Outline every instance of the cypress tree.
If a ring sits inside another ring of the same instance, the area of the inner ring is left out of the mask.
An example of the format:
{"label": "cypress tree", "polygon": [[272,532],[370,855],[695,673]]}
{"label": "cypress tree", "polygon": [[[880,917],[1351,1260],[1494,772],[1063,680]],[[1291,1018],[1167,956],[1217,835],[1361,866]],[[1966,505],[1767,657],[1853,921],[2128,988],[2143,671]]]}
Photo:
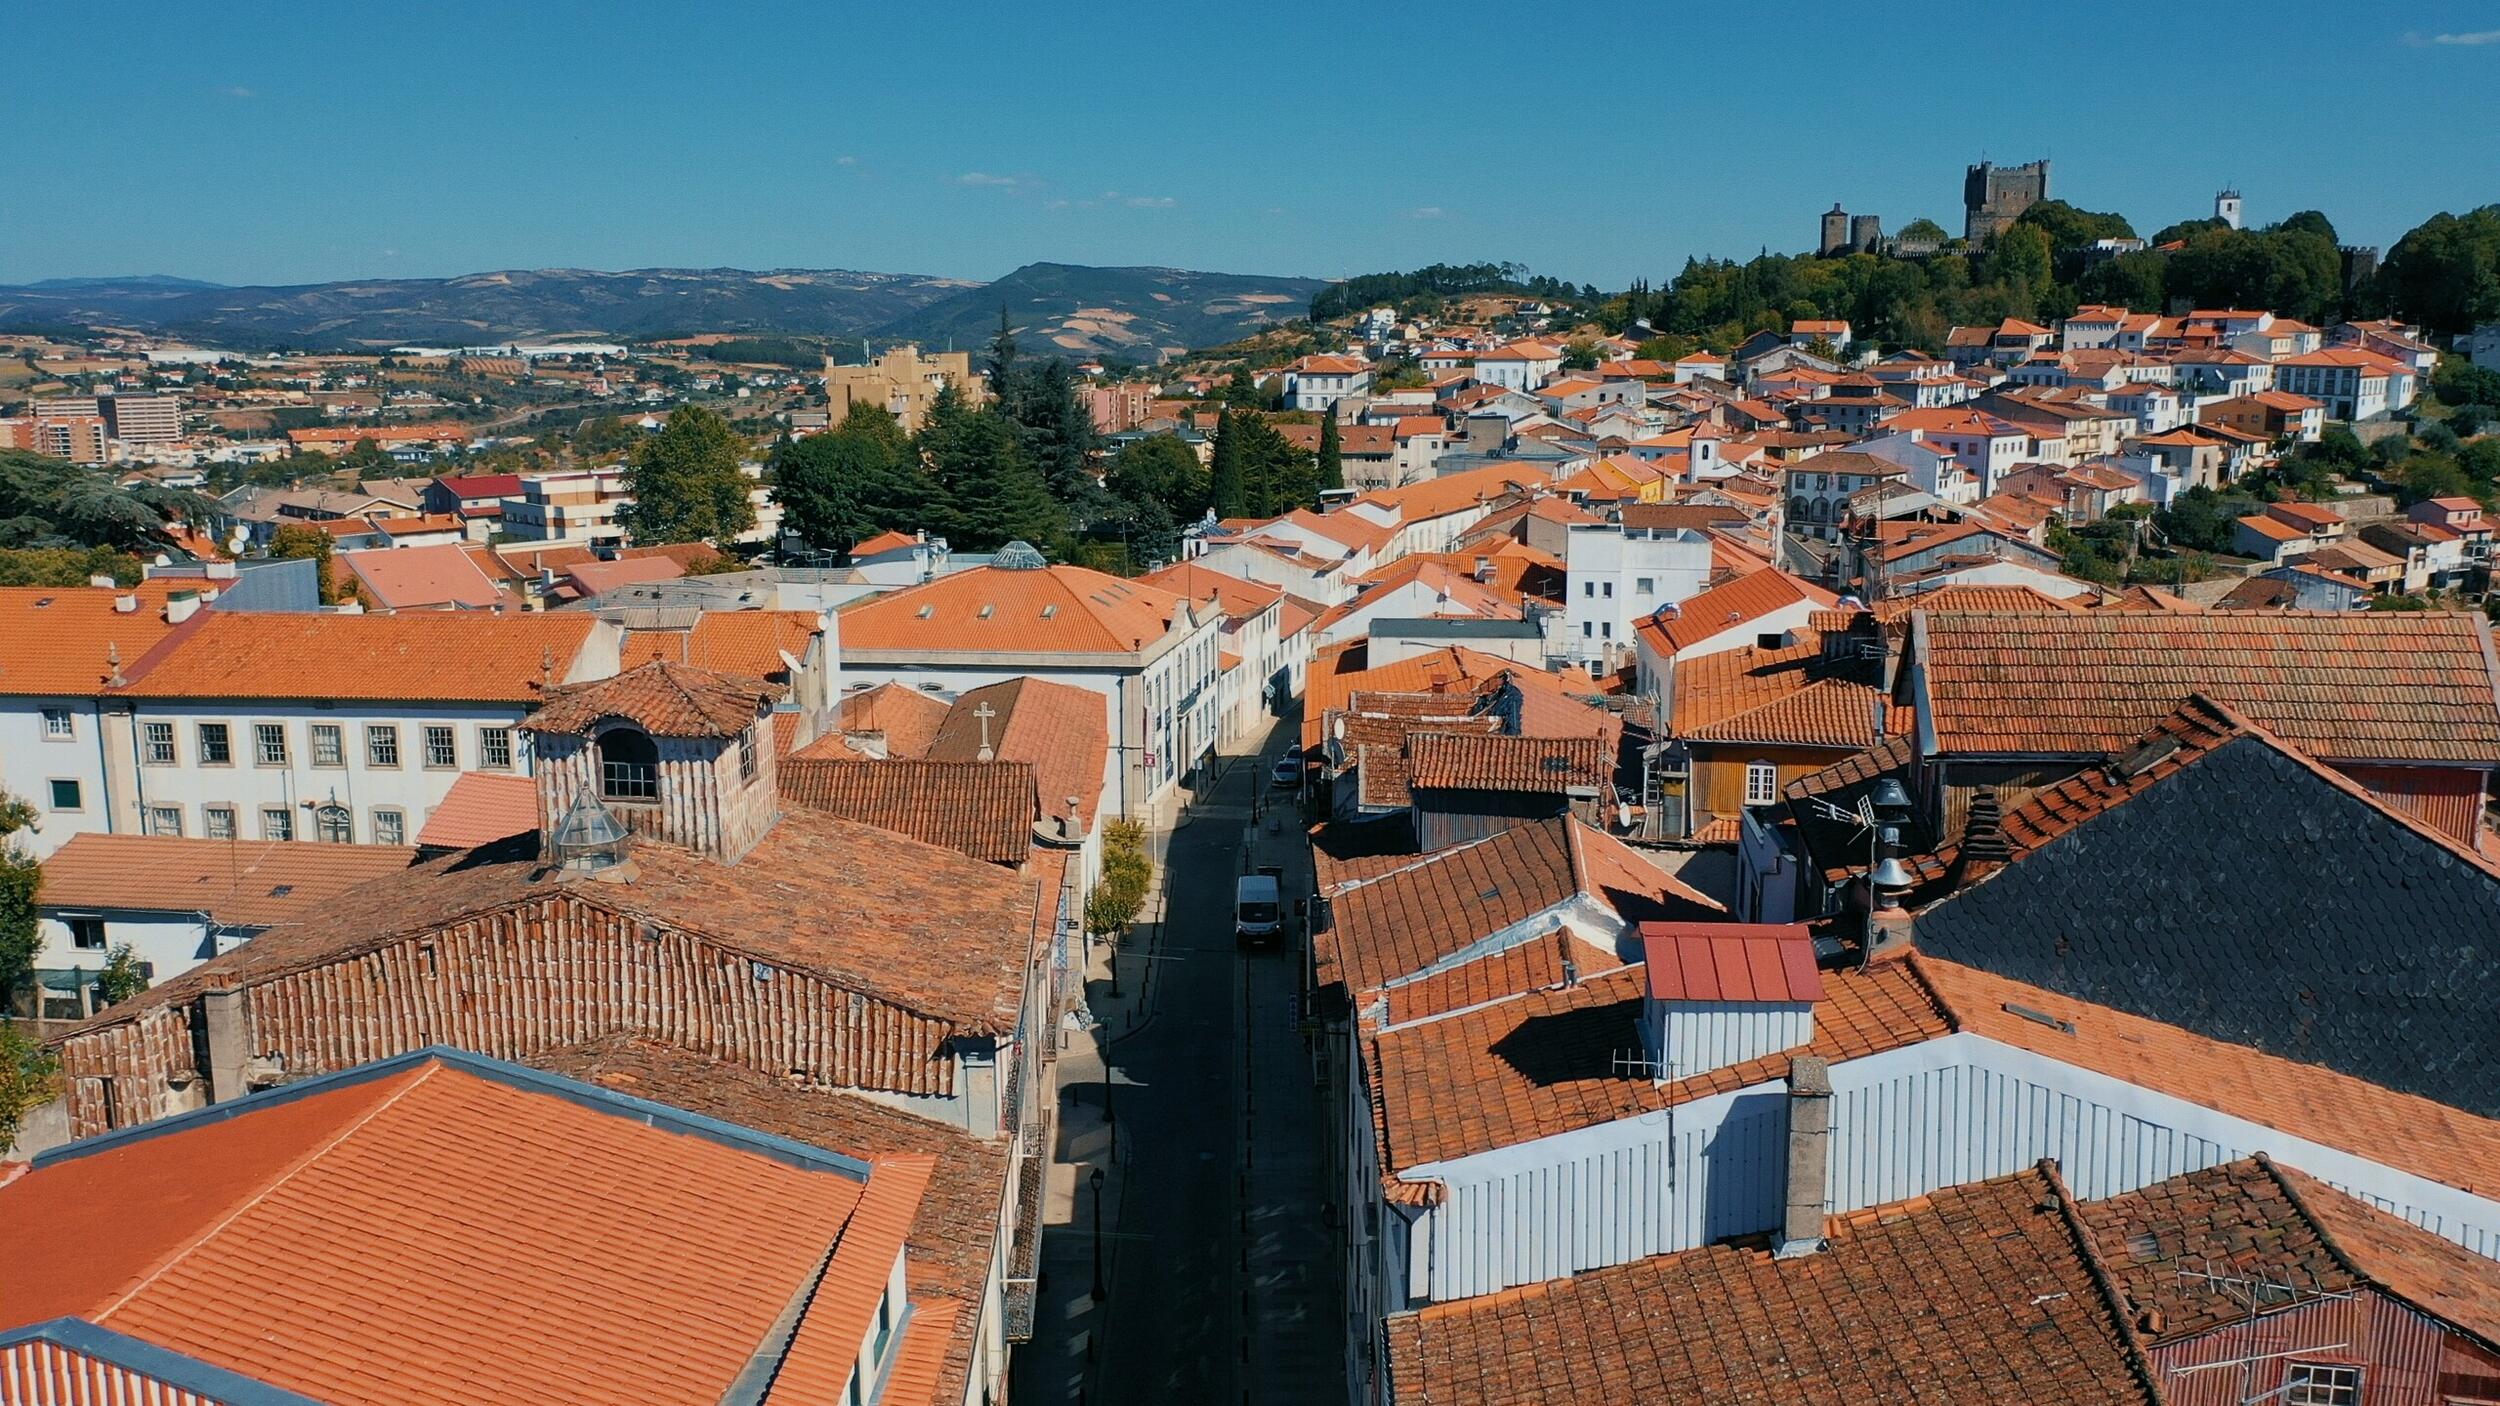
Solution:
{"label": "cypress tree", "polygon": [[1335,417],[1332,413],[1323,423],[1318,449],[1317,486],[1320,490],[1341,489],[1345,486],[1340,431]]}
{"label": "cypress tree", "polygon": [[1248,501],[1241,427],[1232,410],[1228,407],[1220,412],[1213,442],[1209,481],[1209,495],[1212,509],[1219,518],[1233,518],[1248,515],[1254,506]]}

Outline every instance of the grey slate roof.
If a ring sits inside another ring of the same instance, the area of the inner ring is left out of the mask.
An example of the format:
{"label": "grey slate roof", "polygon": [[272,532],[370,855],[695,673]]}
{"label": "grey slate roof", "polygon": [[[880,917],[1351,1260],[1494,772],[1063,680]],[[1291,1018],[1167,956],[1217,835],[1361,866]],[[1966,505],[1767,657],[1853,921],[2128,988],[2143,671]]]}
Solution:
{"label": "grey slate roof", "polygon": [[2257,737],[2240,736],[1916,915],[1916,945],[1940,957],[2301,1062],[2315,1064],[2492,1118],[2500,1110],[2500,899],[2500,878]]}

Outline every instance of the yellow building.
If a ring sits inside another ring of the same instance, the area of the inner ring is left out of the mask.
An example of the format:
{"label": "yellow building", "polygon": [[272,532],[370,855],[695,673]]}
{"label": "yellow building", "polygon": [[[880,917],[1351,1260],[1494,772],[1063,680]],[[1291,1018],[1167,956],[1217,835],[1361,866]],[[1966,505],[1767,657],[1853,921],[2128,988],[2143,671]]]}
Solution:
{"label": "yellow building", "polygon": [[875,361],[862,365],[839,365],[828,359],[826,373],[831,423],[838,427],[855,404],[867,403],[894,414],[906,432],[916,431],[943,385],[953,384],[969,404],[981,404],[988,398],[985,384],[972,374],[970,353],[952,352],[925,355],[909,344],[893,347]]}

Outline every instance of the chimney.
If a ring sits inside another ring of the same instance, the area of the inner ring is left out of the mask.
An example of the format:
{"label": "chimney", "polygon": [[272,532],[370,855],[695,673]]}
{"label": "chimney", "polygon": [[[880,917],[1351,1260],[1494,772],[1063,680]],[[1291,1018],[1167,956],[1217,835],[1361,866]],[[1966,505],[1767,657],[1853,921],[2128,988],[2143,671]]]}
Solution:
{"label": "chimney", "polygon": [[1825,1248],[1824,1227],[1828,1173],[1832,1090],[1825,1058],[1799,1055],[1791,1060],[1787,1101],[1788,1133],[1784,1214],[1775,1259],[1791,1259],[1816,1254]]}
{"label": "chimney", "polygon": [[105,589],[112,589],[118,584],[110,574],[93,574],[88,578],[88,582],[91,587]]}
{"label": "chimney", "polygon": [[239,987],[222,987],[203,991],[200,1002],[207,1055],[210,1102],[223,1102],[248,1093],[245,1083],[245,1066],[249,1059],[247,993]]}
{"label": "chimney", "polygon": [[1976,790],[1969,801],[1962,838],[1948,878],[1952,888],[1957,889],[1983,878],[2011,860],[2011,849],[2003,831],[2000,803],[1993,787],[1981,787]]}
{"label": "chimney", "polygon": [[125,592],[116,597],[113,608],[116,613],[123,614],[137,613],[139,606],[139,599],[135,593]]}
{"label": "chimney", "polygon": [[1494,578],[1494,563],[1490,557],[1480,555],[1474,558],[1474,579],[1480,583],[1488,583]]}
{"label": "chimney", "polygon": [[188,590],[171,593],[166,601],[165,618],[168,624],[181,624],[196,614],[201,607],[201,598],[198,592]]}

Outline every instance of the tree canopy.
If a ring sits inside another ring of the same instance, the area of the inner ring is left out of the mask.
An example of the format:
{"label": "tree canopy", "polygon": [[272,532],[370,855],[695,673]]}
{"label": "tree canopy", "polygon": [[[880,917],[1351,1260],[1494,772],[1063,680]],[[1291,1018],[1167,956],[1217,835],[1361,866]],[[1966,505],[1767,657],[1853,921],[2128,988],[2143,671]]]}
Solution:
{"label": "tree canopy", "polygon": [[662,429],[637,443],[628,456],[622,484],[634,500],[619,511],[619,522],[640,544],[730,540],[755,525],[750,481],[738,470],[747,444],[716,411],[700,405],[683,405],[673,411]]}
{"label": "tree canopy", "polygon": [[148,486],[120,487],[98,469],[22,450],[0,448],[0,548],[106,548],[148,555],[171,543],[170,524],[201,517],[205,504],[192,494]]}

